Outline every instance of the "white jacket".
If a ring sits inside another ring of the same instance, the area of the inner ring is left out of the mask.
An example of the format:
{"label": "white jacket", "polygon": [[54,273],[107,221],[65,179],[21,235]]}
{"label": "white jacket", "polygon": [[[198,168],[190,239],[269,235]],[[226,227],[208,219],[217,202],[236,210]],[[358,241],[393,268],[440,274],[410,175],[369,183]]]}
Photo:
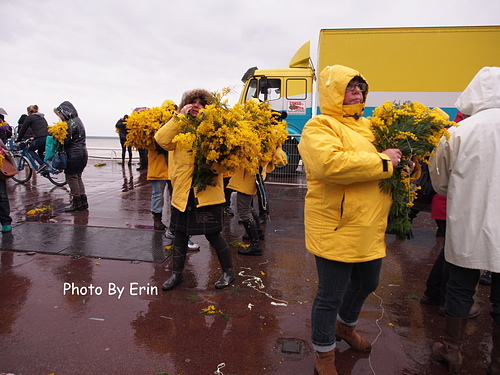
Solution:
{"label": "white jacket", "polygon": [[459,111],[471,117],[461,121],[458,127],[450,129],[451,136],[449,140],[443,137],[438,149],[435,151],[436,157],[430,159],[431,163],[430,170],[433,186],[437,193],[447,196],[447,227],[445,251],[445,257],[448,262],[461,267],[472,269],[479,269],[500,272],[500,67],[486,67],[480,70],[457,100],[455,104]]}

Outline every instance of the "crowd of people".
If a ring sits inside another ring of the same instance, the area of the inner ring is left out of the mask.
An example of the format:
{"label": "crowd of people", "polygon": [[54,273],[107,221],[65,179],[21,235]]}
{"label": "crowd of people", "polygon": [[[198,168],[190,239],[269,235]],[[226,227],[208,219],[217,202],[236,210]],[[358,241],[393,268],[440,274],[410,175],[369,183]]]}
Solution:
{"label": "crowd of people", "polygon": [[[66,180],[70,189],[70,205],[64,209],[66,212],[79,211],[88,209],[88,202],[82,177],[83,172],[87,164],[88,158],[85,128],[83,123],[79,117],[76,108],[68,101],[64,101],[54,109],[54,113],[65,123],[67,134],[58,147],[66,153],[67,161],[64,171]],[[48,124],[43,113],[39,111],[38,105],[28,105],[27,114],[23,114],[19,119],[17,129],[13,129],[5,120],[5,113],[0,114],[0,153],[9,164],[16,165],[11,150],[7,147],[6,142],[15,136],[14,142],[28,142],[28,150],[39,166],[37,172],[42,176],[48,176],[44,172],[48,166],[45,153],[47,138],[50,134]],[[0,180],[0,222],[4,233],[12,230],[9,204],[5,180]]]}
{"label": "crowd of people", "polygon": [[[305,168],[308,185],[304,211],[305,242],[307,250],[314,255],[318,279],[317,293],[311,311],[312,334],[311,339],[315,353],[314,370],[318,375],[336,375],[336,341],[344,340],[354,351],[371,352],[370,342],[357,333],[356,328],[365,300],[378,286],[383,259],[386,254],[385,234],[392,200],[379,186],[380,181],[391,177],[402,160],[402,150],[391,148],[377,152],[370,122],[363,114],[369,89],[368,82],[359,71],[342,65],[326,66],[319,76],[320,114],[308,121],[302,133],[299,150]],[[451,373],[459,375],[462,364],[462,347],[467,338],[467,320],[480,314],[474,307],[474,295],[483,271],[488,272],[491,289],[493,346],[488,374],[500,374],[500,270],[498,216],[500,209],[500,176],[495,163],[500,157],[500,67],[485,67],[478,72],[456,102],[461,118],[459,126],[449,129],[450,136],[442,138],[429,163],[428,171],[435,194],[432,199],[432,215],[438,227],[436,238],[442,238],[442,249],[430,274],[421,300],[422,304],[437,304],[445,318],[444,340],[433,344],[432,352],[435,358],[446,363]],[[261,164],[256,176],[239,169],[230,173],[214,163],[205,166],[215,175],[213,183],[203,189],[193,188],[194,153],[176,145],[175,137],[182,132],[177,116],[173,117],[154,134],[155,148],[147,151],[147,170],[152,189],[151,201],[154,229],[165,232],[165,236],[172,240],[172,275],[162,284],[163,291],[170,291],[182,282],[187,251],[191,248],[190,235],[204,235],[216,253],[222,272],[214,287],[218,289],[226,288],[236,279],[229,244],[222,234],[224,215],[234,215],[230,202],[231,193],[236,192],[236,209],[250,245],[237,251],[243,255],[262,256],[262,214],[252,206],[266,175],[276,166],[286,165],[286,157],[279,146],[271,163]],[[88,209],[82,174],[87,162],[84,126],[71,102],[63,102],[54,111],[68,126],[68,135],[63,145],[69,156],[66,174],[72,200],[71,211]],[[29,150],[43,161],[44,140],[49,135],[43,114],[34,105],[28,107],[28,115],[19,122],[18,141],[29,135],[32,140]],[[184,92],[177,110],[180,115],[195,119],[212,100],[211,93],[201,88]],[[0,181],[0,217],[3,233],[12,230],[4,179]],[[125,165],[126,145],[126,115],[117,122],[122,148],[122,164]],[[167,188],[170,197],[171,215],[167,226],[162,216]],[[406,173],[415,180],[423,170],[410,163]],[[0,142],[1,151],[9,161],[9,151]],[[128,147],[130,165],[132,157]]]}

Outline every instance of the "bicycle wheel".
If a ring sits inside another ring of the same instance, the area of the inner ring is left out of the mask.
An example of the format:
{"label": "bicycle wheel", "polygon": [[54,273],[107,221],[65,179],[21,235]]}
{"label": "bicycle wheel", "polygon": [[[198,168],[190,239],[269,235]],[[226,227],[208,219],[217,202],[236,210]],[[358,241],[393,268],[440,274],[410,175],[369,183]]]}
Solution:
{"label": "bicycle wheel", "polygon": [[67,184],[66,177],[65,173],[62,171],[55,171],[50,170],[52,171],[45,171],[41,173],[43,177],[44,177],[48,178],[50,182],[57,186],[63,186]]}
{"label": "bicycle wheel", "polygon": [[28,181],[29,181],[32,176],[33,172],[33,170],[28,160],[25,156],[18,155],[14,155],[15,163],[15,167],[19,170],[18,174],[12,177],[13,180],[18,183],[24,183]]}

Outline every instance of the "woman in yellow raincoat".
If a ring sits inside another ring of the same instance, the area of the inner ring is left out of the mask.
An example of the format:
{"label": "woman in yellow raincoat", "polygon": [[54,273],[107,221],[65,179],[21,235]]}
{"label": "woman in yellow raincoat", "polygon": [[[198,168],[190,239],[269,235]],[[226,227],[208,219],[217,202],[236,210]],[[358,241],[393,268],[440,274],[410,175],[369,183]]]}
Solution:
{"label": "woman in yellow raincoat", "polygon": [[245,229],[247,236],[250,241],[250,247],[239,249],[238,253],[243,255],[262,256],[262,249],[259,240],[264,239],[264,235],[260,226],[259,216],[252,206],[253,198],[257,193],[257,188],[256,175],[258,172],[261,176],[260,182],[262,183],[265,179],[266,175],[274,170],[276,166],[285,166],[287,163],[287,159],[281,145],[277,145],[276,149],[271,162],[261,163],[260,171],[255,170],[255,173],[250,173],[242,169],[237,170],[233,175],[229,181],[228,188],[237,192],[237,210],[241,221]]}
{"label": "woman in yellow raincoat", "polygon": [[383,193],[379,187],[379,182],[391,176],[402,155],[399,149],[389,149],[379,153],[372,143],[374,139],[368,119],[361,117],[364,107],[368,90],[367,82],[356,70],[340,65],[326,67],[320,74],[319,87],[321,115],[316,116],[307,123],[302,133],[299,149],[306,171],[308,187],[305,203],[305,236],[307,249],[315,256],[318,274],[318,289],[312,310],[312,341],[315,352],[315,371],[321,375],[337,374],[334,362],[335,341],[343,339],[354,349],[365,352],[371,351],[371,344],[355,332],[355,326],[366,297],[377,288],[382,261],[386,248],[384,238],[391,201],[390,195]]}
{"label": "woman in yellow raincoat", "polygon": [[[174,229],[173,258],[173,274],[163,285],[163,290],[171,290],[182,281],[182,273],[188,246],[189,236],[203,234],[214,248],[222,268],[223,273],[214,286],[218,289],[227,287],[235,278],[229,246],[221,233],[223,226],[223,207],[226,200],[224,195],[223,176],[222,171],[215,170],[214,186],[209,185],[203,190],[193,188],[194,152],[176,146],[176,142],[172,142],[175,136],[181,132],[180,123],[175,116],[169,122],[159,129],[155,135],[156,142],[165,150],[172,151],[173,160],[169,160],[169,173],[173,190],[171,202],[172,210],[170,227]],[[198,116],[200,110],[204,108],[209,102],[211,95],[207,90],[195,89],[185,93],[179,106],[181,115],[194,117]]]}

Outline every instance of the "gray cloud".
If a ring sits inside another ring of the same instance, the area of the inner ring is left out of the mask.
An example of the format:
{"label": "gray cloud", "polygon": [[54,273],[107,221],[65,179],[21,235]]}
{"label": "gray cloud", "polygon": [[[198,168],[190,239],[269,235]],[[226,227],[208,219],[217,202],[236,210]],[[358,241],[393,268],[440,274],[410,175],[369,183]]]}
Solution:
{"label": "gray cloud", "polygon": [[[314,60],[319,30],[323,28],[498,24],[499,4],[493,0],[482,1],[480,10],[475,1],[461,0],[398,2],[386,0],[356,2],[313,0],[305,2],[297,0],[255,0],[251,2],[228,0],[181,1],[85,0],[0,0],[2,4],[2,21],[0,25],[1,73],[0,106],[8,111],[7,121],[14,125],[29,104],[38,104],[50,122],[57,120],[51,109],[64,100],[72,101],[79,112],[89,135],[114,135],[114,125],[119,117],[139,106],[157,106],[167,98],[178,102],[184,90],[199,87],[218,91],[227,85],[241,89],[241,77],[248,67],[274,68],[285,67],[296,50],[309,39],[312,43],[311,52]],[[233,104],[237,95],[230,97]]]}

